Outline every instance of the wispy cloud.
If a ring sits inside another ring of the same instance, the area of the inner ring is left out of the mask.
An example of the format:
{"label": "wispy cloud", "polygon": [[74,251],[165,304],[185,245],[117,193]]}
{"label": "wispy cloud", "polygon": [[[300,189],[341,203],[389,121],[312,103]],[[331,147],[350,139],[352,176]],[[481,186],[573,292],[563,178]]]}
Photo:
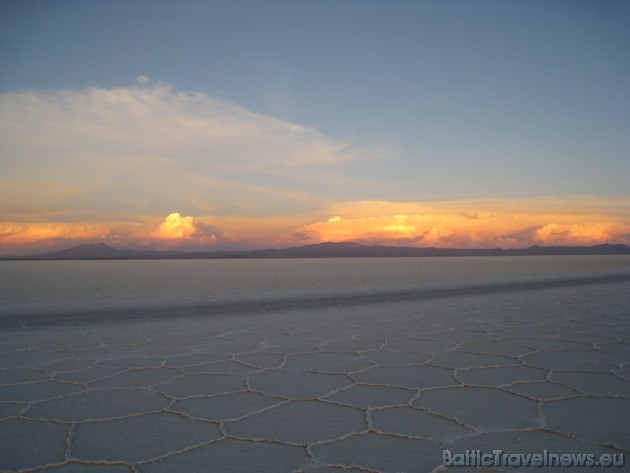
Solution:
{"label": "wispy cloud", "polygon": [[[177,91],[168,85],[140,75],[136,86],[116,89],[92,88],[83,90],[41,91],[25,91],[0,95],[0,167],[4,180],[15,183],[0,204],[0,215],[3,220],[22,220],[24,203],[39,209],[40,218],[44,220],[61,209],[68,215],[74,211],[81,220],[87,210],[103,217],[138,213],[162,215],[174,208],[197,214],[212,207],[217,214],[247,214],[249,210],[269,215],[280,215],[307,201],[320,202],[336,185],[331,176],[339,173],[338,166],[348,161],[370,157],[372,150],[356,148],[352,143],[330,139],[314,129],[249,111],[233,102],[201,94]],[[49,189],[58,188],[60,197],[38,199],[34,188],[42,189],[41,198]]]}

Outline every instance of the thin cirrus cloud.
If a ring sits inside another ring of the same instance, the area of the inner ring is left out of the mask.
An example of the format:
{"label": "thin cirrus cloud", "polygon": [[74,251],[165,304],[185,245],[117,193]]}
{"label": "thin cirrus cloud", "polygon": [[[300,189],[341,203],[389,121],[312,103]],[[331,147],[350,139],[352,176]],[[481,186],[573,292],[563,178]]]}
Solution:
{"label": "thin cirrus cloud", "polygon": [[[32,211],[48,218],[62,212],[65,219],[72,219],[72,211],[81,220],[85,212],[96,212],[103,218],[130,214],[161,215],[174,208],[204,214],[229,214],[254,212],[258,215],[284,214],[305,206],[306,201],[316,206],[322,189],[339,179],[338,166],[369,155],[373,150],[356,148],[349,142],[330,139],[313,129],[249,111],[232,102],[198,93],[194,94],[175,91],[171,86],[141,76],[136,87],[111,89],[97,88],[56,91],[29,91],[1,94],[0,99],[0,137],[2,144],[2,174],[12,187],[11,193],[3,200],[1,212],[5,218],[21,220]],[[66,196],[52,195],[47,207],[39,198],[53,187],[62,194],[65,187],[77,189],[78,195]]]}

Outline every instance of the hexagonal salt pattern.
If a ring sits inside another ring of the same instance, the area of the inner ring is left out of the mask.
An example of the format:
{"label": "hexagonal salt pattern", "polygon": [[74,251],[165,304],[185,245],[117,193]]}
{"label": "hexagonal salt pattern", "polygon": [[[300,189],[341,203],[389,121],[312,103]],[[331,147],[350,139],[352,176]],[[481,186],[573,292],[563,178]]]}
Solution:
{"label": "hexagonal salt pattern", "polygon": [[200,447],[182,453],[139,465],[139,473],[173,473],[210,472],[250,473],[267,472],[290,472],[311,461],[310,460],[305,447],[285,445],[279,443],[263,441],[259,442],[252,442],[230,439],[226,439]]}
{"label": "hexagonal salt pattern", "polygon": [[14,470],[61,462],[65,459],[66,441],[69,427],[60,424],[49,422],[32,422],[17,418],[11,418],[0,421],[0,443],[3,452],[0,456],[0,469],[5,470]]}
{"label": "hexagonal salt pattern", "polygon": [[527,293],[468,296],[364,306],[211,317],[184,318],[4,329],[0,331],[0,470],[9,472],[88,473],[230,472],[357,473],[393,472],[514,471],[508,468],[442,468],[442,450],[495,449],[520,453],[553,452],[630,453],[626,421],[630,412],[630,291],[625,284],[612,284],[536,291],[535,297]]}
{"label": "hexagonal salt pattern", "polygon": [[354,435],[335,442],[330,442],[315,446],[313,450],[315,457],[326,463],[343,467],[359,467],[366,471],[376,471],[389,473],[422,471],[429,472],[436,465],[441,464],[441,452],[439,443],[433,441],[386,435],[369,432],[364,435]]}
{"label": "hexagonal salt pattern", "polygon": [[[89,423],[84,423],[76,426],[74,433],[74,441],[69,453],[72,457],[85,460],[97,461],[101,460],[131,462],[149,459],[162,456],[173,451],[183,450],[189,446],[207,442],[220,438],[221,434],[217,424],[198,420],[189,419],[183,416],[165,412],[160,413]],[[186,436],[167,436],[165,432],[186,432]]]}

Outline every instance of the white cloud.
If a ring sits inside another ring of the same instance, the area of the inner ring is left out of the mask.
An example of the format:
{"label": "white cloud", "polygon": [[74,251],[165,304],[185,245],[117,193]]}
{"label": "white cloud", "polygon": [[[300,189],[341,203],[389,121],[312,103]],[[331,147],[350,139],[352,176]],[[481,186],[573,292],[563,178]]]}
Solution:
{"label": "white cloud", "polygon": [[[69,187],[79,190],[60,199],[39,202],[36,206],[43,220],[62,211],[68,219],[89,213],[105,218],[109,215],[124,216],[128,214],[163,215],[173,208],[197,215],[210,209],[216,214],[279,215],[311,209],[334,194],[336,183],[349,179],[339,179],[339,164],[358,159],[371,159],[374,150],[355,147],[349,142],[332,140],[313,129],[250,111],[233,102],[201,94],[176,91],[169,85],[139,75],[136,87],[110,89],[90,88],[84,90],[28,91],[0,94],[0,173],[10,182],[35,183],[45,189]],[[0,205],[0,219],[17,221],[24,217],[17,210],[24,201],[32,201],[34,195],[21,192],[21,186],[13,186],[13,190]],[[375,152],[388,154],[388,148]]]}
{"label": "white cloud", "polygon": [[143,75],[141,75],[137,77],[136,82],[141,85],[149,83],[151,81],[150,77]]}
{"label": "white cloud", "polygon": [[194,223],[194,218],[191,216],[182,216],[176,212],[168,215],[161,224],[157,231],[155,236],[159,238],[172,239],[177,239],[188,238],[192,236],[197,232]]}

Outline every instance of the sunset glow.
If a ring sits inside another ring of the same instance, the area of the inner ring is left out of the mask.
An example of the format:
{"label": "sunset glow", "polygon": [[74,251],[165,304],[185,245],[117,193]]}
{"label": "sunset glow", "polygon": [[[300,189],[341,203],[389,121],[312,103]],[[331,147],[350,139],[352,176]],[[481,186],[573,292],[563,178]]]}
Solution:
{"label": "sunset glow", "polygon": [[[327,241],[354,241],[369,244],[474,248],[502,247],[506,248],[539,245],[590,245],[606,243],[630,243],[630,224],[615,212],[615,207],[622,211],[627,204],[622,202],[608,204],[609,211],[603,211],[601,207],[607,203],[586,199],[576,199],[564,201],[548,199],[530,201],[492,201],[442,202],[433,204],[421,204],[382,202],[360,202],[344,204],[339,209],[346,214],[308,225],[297,230],[308,242],[315,243]],[[392,215],[391,210],[404,210],[411,213]],[[546,202],[553,211],[543,211]]]}
{"label": "sunset glow", "polygon": [[106,225],[72,224],[38,223],[5,223],[0,223],[0,243],[7,245],[24,245],[36,243],[42,243],[59,239],[88,240],[105,236],[110,233],[110,228]]}
{"label": "sunset glow", "polygon": [[[96,242],[123,248],[200,250],[247,249],[292,246],[333,241],[389,245],[475,248],[630,243],[630,156],[627,83],[630,61],[625,47],[630,37],[616,1],[605,8],[585,3],[549,5],[545,2],[403,2],[392,8],[384,2],[368,6],[353,0],[339,3],[299,2],[299,8],[280,2],[243,8],[229,2],[160,3],[163,8],[138,10],[143,25],[120,23],[120,44],[103,34],[120,15],[116,2],[88,2],[80,8],[69,2],[48,2],[35,8],[28,2],[14,2],[0,18],[10,47],[2,59],[0,83],[0,256],[29,254]],[[190,37],[163,35],[163,22],[177,19]]]}
{"label": "sunset glow", "polygon": [[147,216],[142,223],[114,222],[110,224],[0,223],[0,243],[4,248],[42,250],[91,242],[105,242],[124,247],[141,248],[145,247],[195,249],[237,248],[276,247],[336,241],[352,241],[361,243],[400,246],[456,248],[521,248],[533,245],[549,246],[556,245],[593,245],[607,243],[630,244],[630,224],[622,217],[627,203],[583,198],[560,200],[556,199],[526,200],[458,201],[427,203],[403,203],[376,201],[354,202],[334,205],[331,209],[336,214],[326,219],[305,215],[290,219],[256,219],[234,216],[184,216],[174,211],[161,219]]}

